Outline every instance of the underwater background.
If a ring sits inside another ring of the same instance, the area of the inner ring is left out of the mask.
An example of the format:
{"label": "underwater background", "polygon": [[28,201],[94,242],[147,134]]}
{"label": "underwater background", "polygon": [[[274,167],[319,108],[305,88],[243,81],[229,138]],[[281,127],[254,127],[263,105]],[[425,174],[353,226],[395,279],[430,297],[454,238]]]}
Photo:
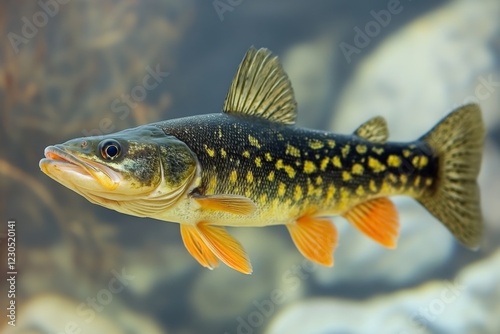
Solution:
{"label": "underwater background", "polygon": [[[500,333],[500,0],[433,1],[429,0],[310,0],[157,0],[53,0],[25,1],[5,0],[0,3],[0,219],[0,332],[40,334],[81,333],[265,334],[394,333]],[[46,146],[82,136],[108,133],[150,122],[205,113],[220,112],[229,84],[246,50],[251,46],[268,48],[279,55],[294,87],[299,111],[299,125],[349,134],[371,116],[382,115],[387,119],[391,140],[412,140],[423,134],[455,107],[468,102],[480,103],[487,131],[482,168],[479,178],[485,232],[481,248],[473,252],[459,245],[447,230],[415,201],[408,198],[393,198],[400,212],[401,233],[397,250],[386,250],[358,232],[340,217],[334,217],[340,240],[334,268],[321,268],[306,261],[296,250],[285,227],[228,228],[247,250],[255,271],[250,277],[223,266],[211,271],[201,267],[184,249],[177,224],[128,216],[95,205],[45,176],[37,167]],[[16,327],[8,325],[7,226],[8,219],[16,219]],[[143,87],[143,79],[153,71],[164,73],[151,90]]]}

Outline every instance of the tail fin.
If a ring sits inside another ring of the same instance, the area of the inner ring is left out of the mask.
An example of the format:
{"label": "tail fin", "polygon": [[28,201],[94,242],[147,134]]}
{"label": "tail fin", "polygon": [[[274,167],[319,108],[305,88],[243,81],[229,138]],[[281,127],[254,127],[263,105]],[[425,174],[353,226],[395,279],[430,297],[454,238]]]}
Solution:
{"label": "tail fin", "polygon": [[427,143],[438,157],[438,173],[436,186],[431,194],[427,193],[418,199],[420,203],[445,225],[460,242],[470,248],[478,248],[482,233],[482,217],[480,207],[480,195],[478,186],[476,181],[480,168],[485,131],[479,106],[475,104],[469,104],[456,109],[439,123],[430,131],[420,139]]}

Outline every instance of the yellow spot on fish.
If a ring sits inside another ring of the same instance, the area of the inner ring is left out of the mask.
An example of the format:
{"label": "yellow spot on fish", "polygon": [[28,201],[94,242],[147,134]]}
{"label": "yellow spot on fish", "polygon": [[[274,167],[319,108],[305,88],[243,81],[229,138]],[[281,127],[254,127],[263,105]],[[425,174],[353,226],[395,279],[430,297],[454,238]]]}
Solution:
{"label": "yellow spot on fish", "polygon": [[254,177],[252,171],[249,170],[247,173],[246,178],[247,182],[249,183],[253,183]]}
{"label": "yellow spot on fish", "polygon": [[400,157],[396,155],[389,155],[388,159],[387,160],[387,165],[391,167],[397,168],[400,167],[400,166],[402,162]]}
{"label": "yellow spot on fish", "polygon": [[294,178],[296,173],[295,169],[291,166],[287,165],[284,166],[285,171],[288,175],[289,177],[293,179]]}
{"label": "yellow spot on fish", "polygon": [[363,196],[365,193],[365,191],[362,185],[359,185],[356,190],[356,194],[359,196]]}
{"label": "yellow spot on fish", "polygon": [[310,196],[314,195],[315,191],[315,188],[313,184],[312,186],[312,184],[309,180],[308,184],[308,188],[307,195]]}
{"label": "yellow spot on fish", "polygon": [[281,159],[279,159],[276,163],[275,165],[276,169],[280,170],[280,169],[284,168],[283,160]]}
{"label": "yellow spot on fish", "polygon": [[318,176],[315,181],[316,185],[321,185],[323,182],[323,180],[321,176]]}
{"label": "yellow spot on fish", "polygon": [[223,149],[225,148],[221,148],[220,151],[221,156],[224,158],[227,156],[227,152]]}
{"label": "yellow spot on fish", "polygon": [[345,210],[347,207],[347,205],[350,201],[351,194],[347,188],[342,187],[340,190],[340,202],[339,206],[341,210]]}
{"label": "yellow spot on fish", "polygon": [[369,186],[370,191],[375,192],[377,191],[377,189],[375,181],[372,179],[371,181],[370,179]]}
{"label": "yellow spot on fish", "polygon": [[223,134],[221,129],[219,126],[218,133],[218,137],[221,138],[222,138]]}
{"label": "yellow spot on fish", "polygon": [[364,167],[360,164],[358,163],[354,163],[356,164],[353,164],[351,172],[353,173],[351,174],[362,175],[364,171]]}
{"label": "yellow spot on fish", "polygon": [[245,196],[250,198],[252,194],[252,193],[251,189],[246,189],[245,192]]}
{"label": "yellow spot on fish", "polygon": [[207,187],[207,191],[212,192],[214,192],[217,184],[217,177],[213,176],[211,177],[210,178]]}
{"label": "yellow spot on fish", "polygon": [[300,185],[296,185],[295,189],[294,190],[294,197],[295,201],[300,201],[298,200],[302,199],[303,194],[302,191],[302,187]]}
{"label": "yellow spot on fish", "polygon": [[275,174],[274,171],[271,171],[268,175],[267,179],[271,182],[273,182],[275,178]]}
{"label": "yellow spot on fish", "polygon": [[376,153],[378,155],[379,155],[383,154],[384,150],[384,148],[380,147],[372,147],[372,151]]}
{"label": "yellow spot on fish", "polygon": [[280,182],[278,188],[278,193],[277,191],[278,196],[283,197],[285,195],[286,189],[286,185],[282,182]]}
{"label": "yellow spot on fish", "polygon": [[296,147],[287,143],[286,148],[285,154],[290,155],[294,157],[300,158],[300,150]]}
{"label": "yellow spot on fish", "polygon": [[309,174],[310,174],[315,172],[317,168],[313,161],[306,160],[304,163],[304,173]]}
{"label": "yellow spot on fish", "polygon": [[352,175],[348,172],[347,171],[343,171],[342,173],[342,177],[343,181],[348,181],[352,179]]}
{"label": "yellow spot on fish", "polygon": [[334,166],[338,168],[342,168],[342,163],[339,156],[335,156],[332,158],[332,162]]}
{"label": "yellow spot on fish", "polygon": [[332,200],[335,194],[336,190],[335,186],[332,184],[328,186],[326,197],[326,201],[329,202]]}
{"label": "yellow spot on fish", "polygon": [[380,192],[384,194],[391,194],[393,188],[392,188],[391,184],[383,180]]}
{"label": "yellow spot on fish", "polygon": [[367,146],[363,145],[358,145],[356,146],[356,150],[359,154],[363,154],[367,152]]}
{"label": "yellow spot on fish", "polygon": [[376,173],[381,172],[386,170],[386,166],[382,164],[379,160],[370,156],[368,159],[368,166]]}
{"label": "yellow spot on fish", "polygon": [[326,157],[321,161],[320,166],[321,171],[325,171],[327,166],[328,166],[329,160],[329,159],[330,158]]}
{"label": "yellow spot on fish", "polygon": [[412,163],[415,168],[421,169],[425,167],[428,163],[428,158],[425,156],[416,156],[412,159]]}
{"label": "yellow spot on fish", "polygon": [[321,155],[319,154],[315,154],[315,159],[318,160],[320,159]]}
{"label": "yellow spot on fish", "polygon": [[250,152],[247,150],[246,150],[242,153],[243,157],[248,158],[250,157]]}
{"label": "yellow spot on fish", "polygon": [[284,140],[284,136],[280,133],[279,134],[278,132],[277,137],[279,141],[283,141]]}
{"label": "yellow spot on fish", "polygon": [[265,160],[269,162],[273,161],[272,160],[272,155],[268,152],[266,152],[265,155]]}
{"label": "yellow spot on fish", "polygon": [[261,195],[259,199],[260,204],[263,205],[267,204],[267,193],[266,195],[265,193]]}
{"label": "yellow spot on fish", "polygon": [[258,140],[254,137],[250,135],[248,135],[248,139],[250,143],[250,145],[255,146],[253,147],[261,148],[261,146]]}
{"label": "yellow spot on fish", "polygon": [[397,182],[397,178],[395,174],[391,173],[389,173],[388,178],[391,181],[389,182],[395,183]]}
{"label": "yellow spot on fish", "polygon": [[262,162],[260,157],[256,157],[255,159],[255,163],[257,167],[262,167]]}
{"label": "yellow spot on fish", "polygon": [[331,139],[328,139],[327,142],[328,147],[331,149],[333,149],[335,146],[335,141]]}
{"label": "yellow spot on fish", "polygon": [[283,164],[283,160],[281,159],[279,159],[276,163],[275,167],[276,167],[277,170],[284,169],[290,178],[294,178],[296,173],[295,169],[292,166]]}
{"label": "yellow spot on fish", "polygon": [[215,150],[211,148],[209,148],[205,143],[204,147],[207,153],[210,157],[214,157],[215,155]]}
{"label": "yellow spot on fish", "polygon": [[432,185],[433,181],[432,178],[427,178],[425,182],[425,185],[428,186]]}
{"label": "yellow spot on fish", "polygon": [[405,149],[401,152],[403,152],[403,156],[406,158],[407,158],[411,155],[411,151],[407,149]]}
{"label": "yellow spot on fish", "polygon": [[229,179],[231,183],[235,183],[237,180],[237,172],[236,170],[232,170],[230,174],[230,178]]}
{"label": "yellow spot on fish", "polygon": [[414,181],[414,185],[415,187],[419,187],[420,186],[421,178],[420,176],[417,176]]}
{"label": "yellow spot on fish", "polygon": [[314,150],[320,149],[324,147],[324,143],[321,141],[315,139],[311,139],[308,143],[310,148]]}
{"label": "yellow spot on fish", "polygon": [[350,151],[350,145],[345,145],[341,150],[343,158],[346,158]]}
{"label": "yellow spot on fish", "polygon": [[408,179],[407,175],[404,174],[400,176],[400,180],[403,185],[405,185],[407,183]]}

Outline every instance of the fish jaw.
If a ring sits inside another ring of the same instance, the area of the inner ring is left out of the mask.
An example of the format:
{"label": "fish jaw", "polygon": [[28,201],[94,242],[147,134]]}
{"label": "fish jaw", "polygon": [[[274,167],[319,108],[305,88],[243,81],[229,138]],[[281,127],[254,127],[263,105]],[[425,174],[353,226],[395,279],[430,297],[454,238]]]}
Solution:
{"label": "fish jaw", "polygon": [[81,157],[77,157],[58,145],[47,147],[44,152],[45,158],[40,160],[39,165],[41,170],[50,177],[62,184],[71,188],[69,185],[77,182],[80,187],[85,188],[94,189],[96,185],[96,181],[105,191],[113,191],[118,187],[122,178],[120,174],[105,165]]}

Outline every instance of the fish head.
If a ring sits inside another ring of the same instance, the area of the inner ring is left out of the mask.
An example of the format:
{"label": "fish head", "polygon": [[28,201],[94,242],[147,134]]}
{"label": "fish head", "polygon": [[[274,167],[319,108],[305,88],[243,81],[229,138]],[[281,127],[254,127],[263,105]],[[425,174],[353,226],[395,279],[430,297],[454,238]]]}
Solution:
{"label": "fish head", "polygon": [[153,216],[158,212],[171,206],[187,191],[194,182],[198,165],[196,157],[186,144],[174,137],[166,135],[161,129],[153,125],[147,125],[107,135],[73,139],[61,144],[50,146],[45,149],[45,158],[40,161],[40,167],[43,172],[53,179],[83,196],[93,203],[137,216]]}

